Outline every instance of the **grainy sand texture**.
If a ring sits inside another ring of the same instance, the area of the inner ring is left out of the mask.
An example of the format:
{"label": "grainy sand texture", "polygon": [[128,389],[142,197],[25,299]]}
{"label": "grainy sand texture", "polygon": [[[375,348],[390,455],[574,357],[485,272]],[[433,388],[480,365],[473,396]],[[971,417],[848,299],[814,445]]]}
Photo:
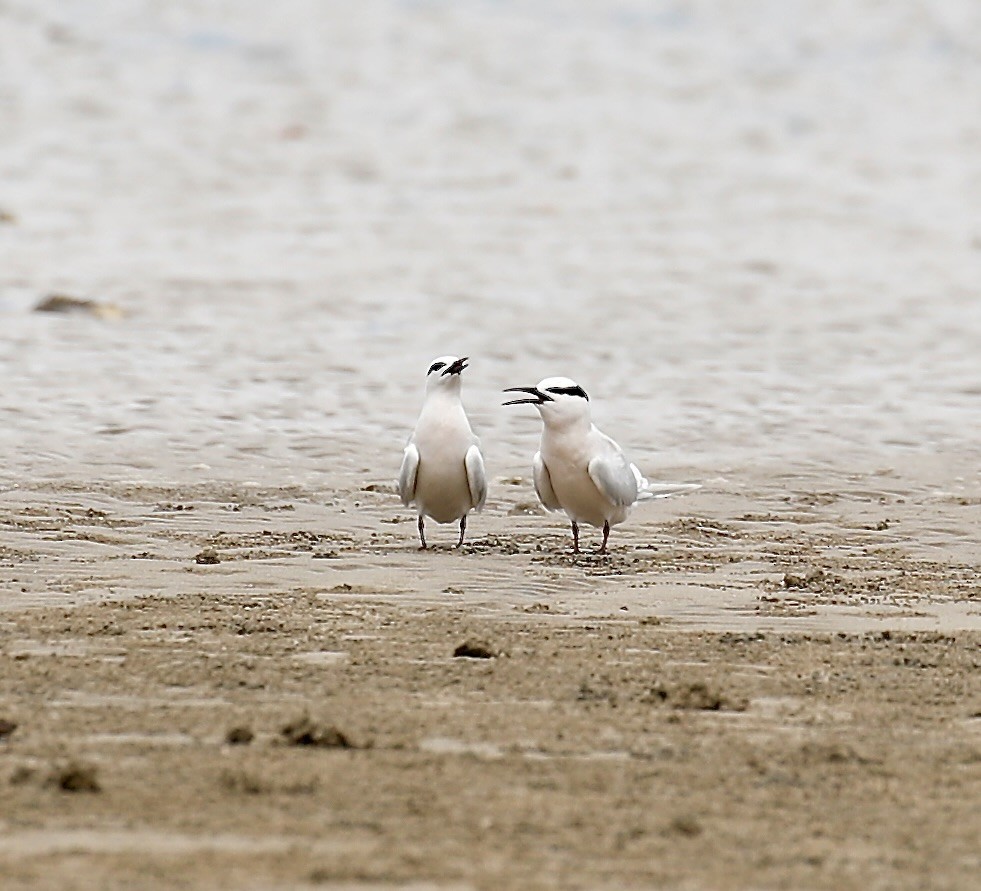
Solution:
{"label": "grainy sand texture", "polygon": [[[231,3],[182,0],[0,0],[0,889],[706,889],[976,889],[981,867],[981,10],[976,2],[508,0]],[[538,507],[529,470],[541,423],[532,408],[503,408],[501,390],[567,374],[589,391],[594,417],[652,480],[700,483],[696,493],[637,507],[601,558],[595,529],[575,556],[565,520]],[[463,394],[486,455],[491,494],[457,552],[455,528],[430,525],[431,552],[418,552],[414,517],[396,498],[394,480],[432,356],[470,355]]]}

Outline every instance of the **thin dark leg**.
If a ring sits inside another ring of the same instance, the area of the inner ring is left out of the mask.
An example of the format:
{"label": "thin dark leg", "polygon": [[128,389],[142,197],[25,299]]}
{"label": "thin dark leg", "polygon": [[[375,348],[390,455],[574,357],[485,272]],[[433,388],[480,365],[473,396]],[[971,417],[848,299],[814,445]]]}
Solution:
{"label": "thin dark leg", "polygon": [[609,536],[610,532],[610,528],[609,521],[605,521],[603,529],[603,539],[601,547],[599,550],[599,554],[607,554],[607,543]]}
{"label": "thin dark leg", "polygon": [[574,547],[573,549],[574,553],[580,553],[579,542],[579,530],[578,525],[576,521],[572,521],[572,528],[574,543]]}
{"label": "thin dark leg", "polygon": [[458,549],[463,545],[464,541],[465,532],[466,528],[467,518],[466,514],[460,519],[460,534],[458,542],[456,546]]}
{"label": "thin dark leg", "polygon": [[427,545],[425,535],[424,518],[421,514],[418,519],[418,530],[421,543],[420,550],[427,550]]}

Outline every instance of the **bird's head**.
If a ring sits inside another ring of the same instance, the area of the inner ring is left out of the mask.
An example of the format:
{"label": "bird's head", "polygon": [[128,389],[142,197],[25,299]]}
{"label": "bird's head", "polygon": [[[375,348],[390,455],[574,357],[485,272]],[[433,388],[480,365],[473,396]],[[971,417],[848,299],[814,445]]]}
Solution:
{"label": "bird's head", "polygon": [[534,387],[517,387],[509,388],[503,392],[518,392],[527,394],[526,398],[519,398],[506,401],[504,405],[531,404],[537,408],[546,424],[560,426],[583,421],[588,421],[590,416],[589,398],[585,391],[574,381],[565,377],[550,377],[542,380]]}
{"label": "bird's head", "polygon": [[459,390],[461,373],[467,367],[468,357],[459,358],[455,356],[442,356],[432,361],[428,369],[426,383],[427,394],[439,390]]}

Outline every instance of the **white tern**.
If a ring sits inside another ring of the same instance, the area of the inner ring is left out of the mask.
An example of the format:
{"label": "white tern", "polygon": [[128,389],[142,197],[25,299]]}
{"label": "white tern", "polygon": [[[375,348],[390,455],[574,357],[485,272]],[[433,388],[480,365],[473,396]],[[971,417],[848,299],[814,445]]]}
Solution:
{"label": "white tern", "polygon": [[416,505],[418,513],[418,530],[422,549],[426,550],[425,517],[442,524],[460,521],[458,548],[463,545],[468,513],[472,510],[481,511],[486,499],[487,486],[485,470],[478,439],[473,432],[461,400],[461,373],[467,367],[468,357],[442,356],[432,362],[427,374],[425,400],[415,428],[406,445],[398,481],[398,491],[404,505]]}
{"label": "white tern", "polygon": [[533,460],[533,475],[536,492],[543,506],[550,511],[564,511],[571,521],[575,554],[579,552],[579,522],[603,528],[603,541],[599,553],[605,555],[611,526],[622,523],[635,503],[700,488],[696,485],[650,483],[626,457],[619,445],[592,424],[588,394],[574,381],[565,377],[548,377],[534,387],[512,387],[503,392],[524,392],[528,397],[510,400],[504,405],[531,404],[537,408],[543,420],[541,445]]}

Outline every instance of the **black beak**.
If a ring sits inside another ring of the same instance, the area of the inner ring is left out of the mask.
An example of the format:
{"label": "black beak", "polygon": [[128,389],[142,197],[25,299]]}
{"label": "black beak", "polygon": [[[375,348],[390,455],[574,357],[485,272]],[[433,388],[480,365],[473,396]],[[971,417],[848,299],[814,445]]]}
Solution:
{"label": "black beak", "polygon": [[553,401],[551,397],[537,389],[537,387],[514,387],[505,389],[503,392],[520,392],[529,394],[532,398],[517,399],[506,401],[503,405],[529,404],[540,405],[547,401]]}
{"label": "black beak", "polygon": [[458,359],[445,368],[440,375],[445,376],[449,374],[456,374],[458,375],[466,368],[469,357],[464,357]]}

